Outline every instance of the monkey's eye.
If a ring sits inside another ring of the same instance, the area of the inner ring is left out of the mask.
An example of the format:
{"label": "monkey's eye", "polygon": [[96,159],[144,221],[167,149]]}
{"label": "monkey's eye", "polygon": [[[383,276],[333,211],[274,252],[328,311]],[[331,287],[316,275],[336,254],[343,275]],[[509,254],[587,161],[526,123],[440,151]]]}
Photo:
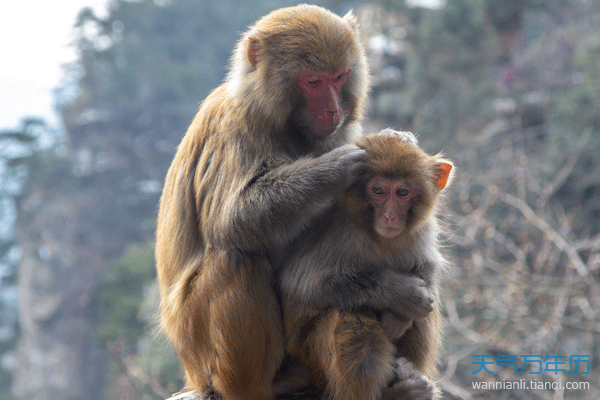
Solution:
{"label": "monkey's eye", "polygon": [[372,191],[375,195],[380,196],[386,193],[383,187],[379,186],[374,186],[372,189]]}
{"label": "monkey's eye", "polygon": [[405,197],[409,195],[410,194],[410,190],[406,188],[399,188],[396,193],[397,193],[397,195],[401,197]]}
{"label": "monkey's eye", "polygon": [[318,85],[321,81],[321,79],[319,78],[310,78],[308,79],[307,80],[307,84],[313,86],[314,86]]}
{"label": "monkey's eye", "polygon": [[334,82],[341,82],[345,81],[348,76],[350,72],[350,70],[346,70],[338,75],[334,78]]}

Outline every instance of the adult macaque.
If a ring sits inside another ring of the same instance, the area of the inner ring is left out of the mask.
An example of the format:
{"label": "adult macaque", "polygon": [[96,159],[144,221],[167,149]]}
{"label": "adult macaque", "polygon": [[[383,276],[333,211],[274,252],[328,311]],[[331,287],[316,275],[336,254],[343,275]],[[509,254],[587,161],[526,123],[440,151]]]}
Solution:
{"label": "adult macaque", "polygon": [[273,285],[273,260],[334,203],[341,193],[357,181],[365,166],[365,150],[344,143],[361,135],[360,123],[369,80],[363,47],[360,42],[357,22],[351,14],[341,17],[316,6],[302,5],[271,12],[249,29],[238,43],[227,80],[206,98],[179,146],[167,175],[158,216],[156,255],[160,289],[162,326],[183,360],[189,388],[196,391],[214,391],[225,399],[263,400],[274,398],[273,380],[285,355],[280,306]]}
{"label": "adult macaque", "polygon": [[364,137],[356,144],[367,151],[367,173],[364,180],[344,193],[334,207],[315,224],[308,234],[299,239],[282,265],[278,279],[284,308],[284,327],[288,352],[306,364],[312,372],[316,385],[333,400],[430,399],[438,395],[430,381],[437,372],[436,362],[441,333],[436,272],[446,264],[438,249],[438,228],[436,209],[440,194],[450,179],[452,163],[439,155],[429,156],[418,147],[412,134],[385,130],[383,134]]}

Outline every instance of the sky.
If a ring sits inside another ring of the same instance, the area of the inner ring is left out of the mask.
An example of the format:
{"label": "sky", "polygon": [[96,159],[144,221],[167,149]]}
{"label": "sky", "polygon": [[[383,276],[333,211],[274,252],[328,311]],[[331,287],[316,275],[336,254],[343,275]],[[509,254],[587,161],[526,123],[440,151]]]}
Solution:
{"label": "sky", "polygon": [[70,35],[78,12],[84,7],[90,6],[100,15],[106,15],[106,8],[111,0],[4,0],[0,15],[0,56],[3,60],[0,64],[0,130],[20,128],[22,117],[42,117],[53,126],[57,126],[57,118],[53,110],[52,89],[58,85],[62,73],[61,65],[74,59],[76,54],[69,47]]}

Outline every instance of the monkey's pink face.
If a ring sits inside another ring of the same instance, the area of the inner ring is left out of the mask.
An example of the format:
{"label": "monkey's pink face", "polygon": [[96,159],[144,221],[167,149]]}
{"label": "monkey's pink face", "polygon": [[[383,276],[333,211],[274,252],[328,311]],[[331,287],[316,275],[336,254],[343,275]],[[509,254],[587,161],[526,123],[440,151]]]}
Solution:
{"label": "monkey's pink face", "polygon": [[348,78],[350,70],[343,70],[332,72],[312,69],[308,69],[301,72],[297,79],[297,84],[307,104],[307,116],[316,134],[322,136],[326,136],[333,132],[344,121],[344,112],[341,97],[341,91]]}
{"label": "monkey's pink face", "polygon": [[407,219],[409,210],[415,197],[416,191],[415,187],[409,179],[388,179],[381,177],[375,177],[370,180],[367,185],[367,194],[369,201],[374,208],[374,229],[380,236],[390,239],[394,238],[401,234],[406,226]]}

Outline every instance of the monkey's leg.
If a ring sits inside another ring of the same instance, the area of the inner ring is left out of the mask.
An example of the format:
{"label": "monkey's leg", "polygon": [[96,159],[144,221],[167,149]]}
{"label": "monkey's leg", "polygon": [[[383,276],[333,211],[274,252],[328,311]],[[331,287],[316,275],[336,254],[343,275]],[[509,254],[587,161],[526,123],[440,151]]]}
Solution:
{"label": "monkey's leg", "polygon": [[[188,307],[193,308],[184,318],[188,322],[185,343],[179,350],[185,366],[189,386],[198,391],[212,386],[226,400],[269,400],[273,398],[272,381],[284,355],[284,346],[279,305],[267,275],[270,269],[264,260],[228,254],[208,254],[202,267],[204,271],[197,276],[189,287]],[[195,319],[202,315],[206,320]]]}
{"label": "monkey's leg", "polygon": [[395,348],[376,319],[360,314],[331,310],[316,321],[314,329],[308,336],[304,344],[304,360],[316,373],[317,386],[324,390],[331,400],[375,400],[379,398],[383,389],[387,386],[394,374],[393,366]]}

